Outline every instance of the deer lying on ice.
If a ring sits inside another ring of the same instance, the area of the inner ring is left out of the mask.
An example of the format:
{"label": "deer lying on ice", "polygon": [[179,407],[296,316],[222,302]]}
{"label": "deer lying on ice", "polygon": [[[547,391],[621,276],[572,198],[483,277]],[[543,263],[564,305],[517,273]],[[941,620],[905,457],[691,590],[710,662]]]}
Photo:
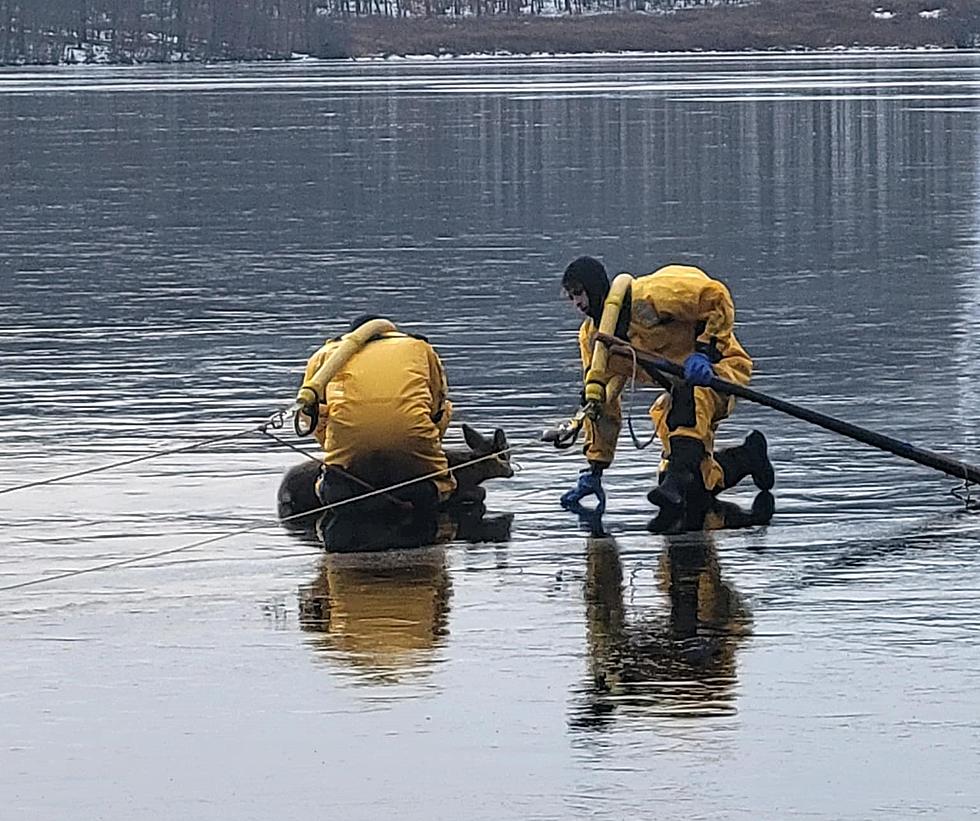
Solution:
{"label": "deer lying on ice", "polygon": [[[445,452],[457,487],[444,506],[449,508],[470,503],[482,504],[487,491],[479,485],[490,478],[509,478],[513,476],[506,436],[502,429],[496,429],[492,438],[486,437],[464,423],[462,429],[467,448],[446,448]],[[402,466],[397,456],[380,452],[369,455],[348,470],[337,470],[330,476],[339,497],[350,498],[397,484],[413,477],[413,473]],[[315,485],[323,465],[319,459],[309,459],[289,469],[284,476],[278,491],[277,503],[279,518],[288,519],[321,508],[324,503],[316,494]],[[358,512],[368,515],[410,508],[411,493],[400,494],[397,488],[389,493],[376,494],[358,505]],[[404,489],[410,491],[412,484]]]}

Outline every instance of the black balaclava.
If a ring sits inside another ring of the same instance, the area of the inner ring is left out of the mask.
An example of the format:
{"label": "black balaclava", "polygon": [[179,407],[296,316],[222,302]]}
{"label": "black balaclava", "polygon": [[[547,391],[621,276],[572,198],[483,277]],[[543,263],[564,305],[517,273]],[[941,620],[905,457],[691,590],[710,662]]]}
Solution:
{"label": "black balaclava", "polygon": [[374,314],[363,314],[350,321],[348,332],[352,332],[361,326],[370,321],[378,319],[388,319],[388,317]]}
{"label": "black balaclava", "polygon": [[587,314],[598,325],[602,314],[604,303],[610,289],[610,282],[606,271],[601,262],[591,256],[583,256],[576,259],[568,265],[564,272],[562,280],[562,286],[567,289],[571,286],[576,285],[583,287],[588,297],[589,304]]}

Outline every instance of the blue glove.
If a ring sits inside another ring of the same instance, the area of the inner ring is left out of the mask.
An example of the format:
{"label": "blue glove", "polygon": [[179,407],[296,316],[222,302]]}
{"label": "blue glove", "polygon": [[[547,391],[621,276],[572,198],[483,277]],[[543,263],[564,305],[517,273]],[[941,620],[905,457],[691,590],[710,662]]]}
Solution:
{"label": "blue glove", "polygon": [[601,484],[601,475],[592,471],[590,468],[581,473],[575,486],[560,497],[560,503],[563,508],[576,512],[583,510],[580,502],[585,496],[595,495],[597,500],[595,511],[600,515],[605,511],[606,497]]}
{"label": "blue glove", "polygon": [[685,380],[691,385],[704,386],[708,386],[715,375],[710,362],[707,356],[701,353],[694,353],[687,357],[683,364]]}

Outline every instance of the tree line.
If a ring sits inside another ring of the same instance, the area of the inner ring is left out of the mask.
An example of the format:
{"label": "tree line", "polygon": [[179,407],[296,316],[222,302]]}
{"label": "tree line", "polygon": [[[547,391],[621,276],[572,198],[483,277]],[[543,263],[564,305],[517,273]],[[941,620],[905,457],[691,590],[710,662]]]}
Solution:
{"label": "tree line", "polygon": [[318,53],[321,45],[329,39],[330,27],[346,19],[371,16],[397,18],[566,15],[610,11],[665,11],[680,6],[716,4],[720,0],[0,0],[0,63],[119,62],[224,59],[254,59],[284,57],[294,53]]}

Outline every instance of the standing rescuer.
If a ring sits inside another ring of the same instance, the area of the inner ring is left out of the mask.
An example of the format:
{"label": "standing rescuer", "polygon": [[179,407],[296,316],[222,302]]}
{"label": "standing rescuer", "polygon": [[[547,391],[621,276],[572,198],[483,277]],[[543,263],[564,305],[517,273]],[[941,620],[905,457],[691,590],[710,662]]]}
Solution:
{"label": "standing rescuer", "polygon": [[329,503],[331,466],[373,483],[399,482],[439,472],[435,477],[407,486],[403,494],[418,507],[433,506],[446,499],[456,486],[441,442],[453,415],[445,372],[438,354],[425,338],[400,332],[390,321],[368,314],[352,321],[348,334],[329,340],[310,357],[305,371],[303,390],[316,397],[317,411],[314,434],[324,451],[324,473],[316,487],[322,502]]}
{"label": "standing rescuer", "polygon": [[[743,386],[749,383],[753,363],[734,335],[734,305],[725,285],[693,266],[670,265],[635,279],[628,274],[619,274],[611,285],[604,266],[596,259],[585,255],[569,263],[561,280],[565,294],[585,317],[578,333],[584,373],[583,403],[591,403],[592,412],[584,418],[585,455],[590,463],[573,488],[561,497],[562,506],[574,510],[585,496],[596,495],[600,513],[606,505],[601,480],[603,471],[612,463],[621,426],[620,393],[635,369],[629,356],[609,355],[605,344],[621,341],[630,344],[641,356],[665,359],[684,367],[684,379],[659,374],[655,379],[664,390],[649,410],[663,449],[659,482],[647,496],[661,511],[648,525],[655,533],[698,525],[716,493],[731,487],[749,474],[760,490],[770,491],[775,481],[764,435],[754,430],[740,446],[714,452],[716,428],[733,411],[734,399],[706,387],[714,376]],[[649,383],[655,380],[639,368],[635,378]]]}

